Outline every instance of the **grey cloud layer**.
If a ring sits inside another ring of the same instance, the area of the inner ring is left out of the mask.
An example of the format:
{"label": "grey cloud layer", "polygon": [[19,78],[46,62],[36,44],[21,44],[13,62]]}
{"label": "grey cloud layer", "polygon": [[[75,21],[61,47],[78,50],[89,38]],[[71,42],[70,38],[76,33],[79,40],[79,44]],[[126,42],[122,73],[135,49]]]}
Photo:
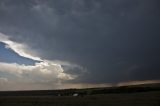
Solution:
{"label": "grey cloud layer", "polygon": [[[50,60],[64,60],[85,67],[87,72],[72,82],[96,83],[128,81],[129,80],[145,80],[160,79],[160,61],[160,45],[159,41],[160,30],[159,32],[160,24],[160,10],[159,6],[160,4],[159,0],[122,0],[60,0],[38,0],[34,1],[28,0],[0,0],[0,31],[11,36],[10,36],[13,41],[25,43],[35,51],[37,51],[37,56]],[[78,69],[74,71],[65,69],[69,73],[79,74],[81,70]]]}

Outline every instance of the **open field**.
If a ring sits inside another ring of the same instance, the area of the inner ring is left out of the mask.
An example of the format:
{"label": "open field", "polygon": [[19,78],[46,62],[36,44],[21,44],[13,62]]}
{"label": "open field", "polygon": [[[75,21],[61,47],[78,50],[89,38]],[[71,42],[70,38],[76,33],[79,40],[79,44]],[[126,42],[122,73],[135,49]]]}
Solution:
{"label": "open field", "polygon": [[[11,96],[7,95],[5,96],[4,94],[0,96],[0,106],[160,106],[160,90],[156,89],[157,90],[143,91],[142,90],[134,92],[130,92],[130,90],[127,90],[125,93],[123,89],[127,89],[122,87],[122,88],[117,88],[117,90],[121,89],[123,92],[113,93],[115,92],[110,93],[98,94],[98,91],[97,94],[87,94],[82,96],[74,97],[70,95],[59,96],[45,95],[38,96],[34,95],[30,96],[20,95],[16,96],[10,95]],[[97,90],[102,91],[97,88],[95,89]],[[90,91],[94,89],[89,89]],[[132,89],[133,89],[133,87],[131,87]],[[112,88],[111,88],[109,89],[114,89]],[[104,90],[105,89],[101,90],[104,91]],[[63,92],[64,93],[65,89]],[[130,89],[129,87],[128,89]],[[86,91],[85,89],[84,91]],[[114,91],[116,91],[115,89]],[[2,94],[1,92],[0,94]],[[24,95],[24,92],[23,93]]]}

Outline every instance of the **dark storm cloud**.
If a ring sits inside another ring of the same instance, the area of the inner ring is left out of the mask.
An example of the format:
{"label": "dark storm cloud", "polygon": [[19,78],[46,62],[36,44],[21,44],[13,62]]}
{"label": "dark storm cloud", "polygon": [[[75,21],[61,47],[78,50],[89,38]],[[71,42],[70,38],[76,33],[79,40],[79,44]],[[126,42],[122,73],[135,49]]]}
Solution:
{"label": "dark storm cloud", "polygon": [[[87,71],[87,73],[78,77],[79,78],[72,82],[88,82],[93,83],[116,82],[132,80],[143,80],[160,79],[160,45],[159,40],[160,30],[159,32],[160,24],[160,4],[159,0],[111,0],[53,0],[15,0],[0,0],[0,31],[9,35],[12,35],[12,40],[19,42],[23,42],[30,46],[33,50],[37,51],[40,57],[51,60],[65,60],[83,66]],[[67,72],[76,74],[76,70],[67,70]],[[77,74],[80,74],[80,70],[77,68]]]}

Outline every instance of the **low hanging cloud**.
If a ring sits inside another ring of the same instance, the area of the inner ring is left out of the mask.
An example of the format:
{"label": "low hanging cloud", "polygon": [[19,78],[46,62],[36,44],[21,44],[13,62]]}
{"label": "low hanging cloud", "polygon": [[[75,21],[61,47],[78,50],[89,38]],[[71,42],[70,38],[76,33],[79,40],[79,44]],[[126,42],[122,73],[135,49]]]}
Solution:
{"label": "low hanging cloud", "polygon": [[[0,62],[0,68],[1,66],[0,73],[0,85],[3,86],[10,85],[11,82],[14,86],[18,84],[21,84],[17,86],[22,86],[21,87],[21,89],[26,89],[25,86],[23,87],[25,84],[31,87],[28,88],[32,89],[32,86],[29,85],[35,84],[34,86],[38,85],[45,86],[47,84],[51,84],[52,86],[53,89],[57,83],[58,84],[59,84],[64,81],[68,80],[72,80],[76,78],[76,76],[74,75],[66,74],[60,65],[50,62],[45,62],[35,63],[35,65],[21,65],[14,63],[4,63]],[[18,90],[19,87],[17,87]],[[40,87],[39,89],[41,89]]]}
{"label": "low hanging cloud", "polygon": [[96,84],[78,83],[73,83],[67,81],[75,80],[81,73],[77,74],[77,72],[74,72],[68,73],[68,71],[64,70],[61,65],[65,66],[69,70],[74,70],[74,68],[78,68],[82,69],[83,68],[79,66],[74,64],[72,66],[70,63],[66,62],[57,61],[57,60],[54,62],[46,60],[42,61],[44,62],[35,63],[35,65],[20,65],[16,63],[8,63],[0,62],[0,68],[1,66],[0,73],[0,91],[13,90],[39,90],[58,89],[77,88],[85,88],[98,87],[96,86],[102,87],[111,86],[108,84]]}
{"label": "low hanging cloud", "polygon": [[[29,80],[33,80],[34,83],[34,79],[40,79],[36,81],[48,82],[56,79],[65,80],[75,79],[74,78],[74,77],[68,74],[65,74],[63,70],[60,65],[55,64],[51,62],[41,62],[39,63],[34,64],[36,65],[31,66],[31,65],[29,66],[25,65],[21,65],[14,63],[0,63],[1,71],[1,72],[7,75],[8,73],[9,78],[13,79],[12,78],[12,74],[13,76],[17,76],[17,78],[22,78],[22,80],[25,76],[26,74],[26,77],[30,77],[26,79]],[[21,81],[20,79],[19,81]]]}

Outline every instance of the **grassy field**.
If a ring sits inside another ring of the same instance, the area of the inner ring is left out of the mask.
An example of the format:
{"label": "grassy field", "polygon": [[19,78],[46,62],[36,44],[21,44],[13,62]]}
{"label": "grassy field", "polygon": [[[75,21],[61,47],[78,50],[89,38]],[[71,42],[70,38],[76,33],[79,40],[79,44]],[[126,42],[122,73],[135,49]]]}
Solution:
{"label": "grassy field", "polygon": [[[98,91],[105,91],[103,87],[103,89],[88,89],[86,90],[93,91],[94,91],[93,94],[89,94],[82,96],[74,97],[70,95],[68,96],[65,95],[65,96],[43,95],[39,96],[34,95],[32,96],[26,96],[24,95],[25,93],[22,95],[14,96],[12,95],[2,96],[3,93],[0,93],[0,106],[160,106],[160,90],[156,89],[153,90],[153,89],[145,90],[144,88],[140,90],[137,86],[135,88],[133,87],[122,87],[114,89],[112,88],[108,89],[107,87],[106,93],[102,94],[103,93]],[[68,92],[68,90],[64,90],[63,93],[66,92]],[[95,94],[94,92],[96,92],[93,90],[96,90],[97,94]],[[55,92],[62,92],[60,91],[52,91]],[[43,94],[43,92],[37,91],[39,92]],[[76,91],[82,92],[81,90],[79,91],[80,90]]]}
{"label": "grassy field", "polygon": [[13,97],[9,96],[5,97],[0,97],[0,106],[160,106],[160,91],[153,91],[149,92],[138,93],[126,94],[109,94],[101,95],[103,94],[97,95],[90,95],[82,97],[63,96],[61,97],[42,96],[37,97],[31,96],[22,96],[24,97],[18,96]]}

